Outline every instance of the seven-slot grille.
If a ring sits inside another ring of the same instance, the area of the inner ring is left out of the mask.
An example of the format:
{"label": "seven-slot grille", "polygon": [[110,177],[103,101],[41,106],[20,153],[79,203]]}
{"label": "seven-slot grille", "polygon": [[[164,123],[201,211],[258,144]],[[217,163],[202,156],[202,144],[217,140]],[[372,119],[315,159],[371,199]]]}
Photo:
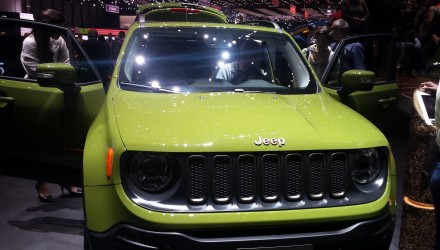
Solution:
{"label": "seven-slot grille", "polygon": [[346,195],[347,181],[347,155],[341,152],[336,153],[314,153],[302,154],[298,153],[288,154],[264,154],[260,155],[254,154],[228,155],[230,154],[212,156],[196,155],[189,156],[186,161],[187,183],[187,199],[190,204],[198,205],[205,204],[210,200],[216,204],[229,204],[234,201],[240,204],[253,203],[258,199],[265,203],[272,203],[282,200],[292,202],[299,201],[303,199],[318,200],[326,198],[342,198]]}

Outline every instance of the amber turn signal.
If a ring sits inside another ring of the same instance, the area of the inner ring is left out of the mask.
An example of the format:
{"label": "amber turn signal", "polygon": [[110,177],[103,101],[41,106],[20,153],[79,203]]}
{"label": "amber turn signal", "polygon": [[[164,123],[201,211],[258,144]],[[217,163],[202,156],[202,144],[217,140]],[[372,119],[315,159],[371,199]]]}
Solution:
{"label": "amber turn signal", "polygon": [[108,148],[107,152],[106,163],[106,173],[108,178],[110,179],[112,175],[112,170],[113,160],[114,152],[112,148]]}

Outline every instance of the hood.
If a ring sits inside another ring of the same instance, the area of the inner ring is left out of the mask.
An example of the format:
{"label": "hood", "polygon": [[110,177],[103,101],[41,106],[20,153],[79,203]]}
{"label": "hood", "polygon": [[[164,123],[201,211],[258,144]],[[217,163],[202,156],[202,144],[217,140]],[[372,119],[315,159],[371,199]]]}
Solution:
{"label": "hood", "polygon": [[127,150],[136,150],[174,152],[220,152],[269,151],[361,148],[387,145],[386,139],[378,129],[364,118],[344,105],[336,101],[325,93],[306,95],[285,95],[254,93],[207,93],[173,94],[144,93],[125,91],[119,91],[113,99],[114,110],[120,135]]}

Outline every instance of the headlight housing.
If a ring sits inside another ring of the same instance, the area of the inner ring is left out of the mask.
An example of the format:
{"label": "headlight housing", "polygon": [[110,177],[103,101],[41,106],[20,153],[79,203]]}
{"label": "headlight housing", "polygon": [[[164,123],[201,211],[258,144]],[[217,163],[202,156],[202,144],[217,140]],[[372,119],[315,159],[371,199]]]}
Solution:
{"label": "headlight housing", "polygon": [[164,154],[143,152],[137,152],[133,157],[130,162],[129,167],[129,176],[132,182],[139,188],[147,192],[153,193],[162,192],[171,186],[173,181],[175,178],[176,171],[171,159]]}
{"label": "headlight housing", "polygon": [[352,174],[352,178],[356,183],[361,184],[368,184],[374,181],[378,176],[381,171],[382,164],[380,154],[376,148],[367,149],[359,150],[357,154],[354,155]]}

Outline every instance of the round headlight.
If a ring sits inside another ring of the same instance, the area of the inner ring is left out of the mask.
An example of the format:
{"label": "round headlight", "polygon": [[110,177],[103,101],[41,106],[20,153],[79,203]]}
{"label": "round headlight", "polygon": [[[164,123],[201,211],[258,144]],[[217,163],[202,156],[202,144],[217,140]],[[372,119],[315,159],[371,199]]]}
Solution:
{"label": "round headlight", "polygon": [[171,185],[174,178],[175,170],[170,159],[163,154],[154,154],[142,152],[137,152],[134,156],[130,164],[130,177],[134,184],[141,189],[148,192],[160,192],[165,190]]}
{"label": "round headlight", "polygon": [[376,149],[372,148],[372,149],[361,150],[355,155],[353,163],[352,177],[355,182],[361,184],[366,184],[370,183],[376,179],[379,174],[381,170],[381,162],[379,154]]}

